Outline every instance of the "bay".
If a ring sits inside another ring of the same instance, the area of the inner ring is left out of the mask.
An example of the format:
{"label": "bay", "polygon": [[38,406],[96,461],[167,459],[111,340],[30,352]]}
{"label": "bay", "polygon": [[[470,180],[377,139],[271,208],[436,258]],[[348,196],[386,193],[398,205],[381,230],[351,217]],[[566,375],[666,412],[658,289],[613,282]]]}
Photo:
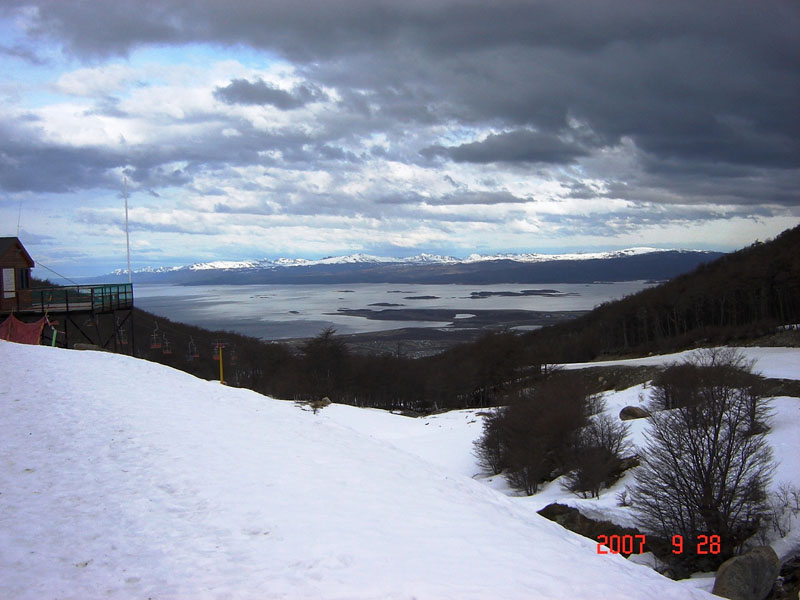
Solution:
{"label": "bay", "polygon": [[334,327],[339,334],[364,333],[414,327],[450,327],[453,321],[415,320],[377,320],[342,313],[347,310],[450,309],[458,311],[458,320],[469,319],[473,310],[581,311],[589,310],[602,303],[635,293],[651,285],[643,281],[581,284],[497,284],[482,286],[453,284],[431,285],[388,284],[242,285],[183,286],[179,285],[137,284],[134,290],[135,306],[162,317],[213,330],[227,330],[267,340],[312,337],[327,327]]}

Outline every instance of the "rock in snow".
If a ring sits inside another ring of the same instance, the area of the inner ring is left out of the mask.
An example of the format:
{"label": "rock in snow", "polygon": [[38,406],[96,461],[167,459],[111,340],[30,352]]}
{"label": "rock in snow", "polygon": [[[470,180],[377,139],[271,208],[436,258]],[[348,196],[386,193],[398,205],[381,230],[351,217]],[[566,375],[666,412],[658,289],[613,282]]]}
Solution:
{"label": "rock in snow", "polygon": [[536,514],[535,509],[464,475],[393,445],[386,434],[380,438],[346,425],[345,411],[358,421],[359,408],[330,407],[317,414],[246,390],[224,387],[154,363],[102,352],[81,352],[0,342],[0,597],[8,599],[176,598],[521,599],[605,598],[646,599],[713,598],[708,593],[681,585],[616,555],[597,555],[595,542],[576,535]]}
{"label": "rock in snow", "polygon": [[770,546],[760,546],[742,555],[733,557],[724,562],[717,571],[713,591],[715,595],[733,600],[764,600],[772,589],[780,571],[781,566],[778,556]]}

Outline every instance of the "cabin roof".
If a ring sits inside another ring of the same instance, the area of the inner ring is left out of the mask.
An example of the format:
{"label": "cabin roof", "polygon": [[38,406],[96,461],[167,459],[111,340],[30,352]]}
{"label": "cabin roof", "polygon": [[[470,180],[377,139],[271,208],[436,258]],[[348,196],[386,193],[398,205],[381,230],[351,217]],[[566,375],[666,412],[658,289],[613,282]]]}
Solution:
{"label": "cabin roof", "polygon": [[31,256],[29,255],[21,241],[16,237],[0,237],[0,259],[12,248],[18,245],[22,255],[32,268],[35,264]]}

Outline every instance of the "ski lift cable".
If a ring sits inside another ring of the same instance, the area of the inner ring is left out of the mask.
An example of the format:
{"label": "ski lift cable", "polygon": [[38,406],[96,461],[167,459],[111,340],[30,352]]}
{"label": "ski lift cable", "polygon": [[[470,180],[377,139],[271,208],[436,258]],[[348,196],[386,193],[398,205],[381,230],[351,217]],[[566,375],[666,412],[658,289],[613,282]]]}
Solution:
{"label": "ski lift cable", "polygon": [[37,267],[41,267],[49,271],[59,277],[67,281],[68,281],[74,285],[81,285],[73,280],[59,273],[48,267],[39,261],[37,259],[36,264]]}
{"label": "ski lift cable", "polygon": [[[154,328],[150,334],[151,342],[150,348],[154,350],[158,349],[162,349],[162,354],[166,354],[164,346],[168,346],[169,354],[173,354],[172,349],[173,344],[169,341],[168,337],[176,338],[186,340],[188,336],[187,347],[188,345],[187,358],[189,360],[189,352],[195,358],[200,358],[200,354],[198,350],[198,342],[194,340],[193,334],[187,334],[184,330],[179,329],[169,322],[166,324],[159,324],[159,321],[154,321]],[[234,344],[230,342],[218,338],[210,343],[213,351],[213,356],[214,360],[218,360],[218,347],[227,348],[226,357],[230,354],[231,360],[235,362],[237,358]],[[201,339],[200,345],[207,343]]]}

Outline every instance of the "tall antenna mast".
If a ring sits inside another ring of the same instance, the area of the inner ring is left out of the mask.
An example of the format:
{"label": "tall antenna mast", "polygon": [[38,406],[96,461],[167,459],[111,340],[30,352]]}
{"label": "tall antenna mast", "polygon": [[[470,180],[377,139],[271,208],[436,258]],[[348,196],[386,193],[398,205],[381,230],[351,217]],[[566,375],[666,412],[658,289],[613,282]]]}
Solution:
{"label": "tall antenna mast", "polygon": [[123,179],[124,189],[125,211],[125,223],[126,239],[127,257],[127,261],[128,283],[132,282],[131,272],[130,253],[129,227],[128,224],[128,203],[127,182],[127,178],[125,175]]}
{"label": "tall antenna mast", "polygon": [[16,236],[19,238],[20,227],[21,215],[23,200],[21,197],[19,204],[18,217]]}

